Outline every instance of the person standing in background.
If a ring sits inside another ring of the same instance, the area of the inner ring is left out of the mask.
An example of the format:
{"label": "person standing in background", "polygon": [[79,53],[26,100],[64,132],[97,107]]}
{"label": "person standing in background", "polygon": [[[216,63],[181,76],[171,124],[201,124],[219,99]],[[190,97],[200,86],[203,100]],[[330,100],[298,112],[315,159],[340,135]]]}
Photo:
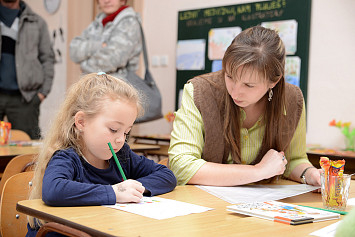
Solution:
{"label": "person standing in background", "polygon": [[71,41],[70,48],[70,58],[76,63],[80,64],[81,69],[84,74],[102,71],[115,77],[126,78],[128,70],[133,71],[138,70],[139,56],[142,51],[142,38],[139,23],[140,19],[132,8],[126,5],[127,0],[99,0],[97,1],[102,12],[98,14],[94,21],[88,26],[80,36],[76,37]]}
{"label": "person standing in background", "polygon": [[6,114],[8,121],[12,124],[12,128],[22,130],[29,134],[32,139],[40,139],[39,118],[40,104],[50,92],[54,75],[54,68],[55,58],[51,43],[47,25],[43,18],[36,14],[25,2],[18,0],[0,0],[0,27],[1,35],[0,42],[1,46],[0,65],[0,120],[3,120]]}

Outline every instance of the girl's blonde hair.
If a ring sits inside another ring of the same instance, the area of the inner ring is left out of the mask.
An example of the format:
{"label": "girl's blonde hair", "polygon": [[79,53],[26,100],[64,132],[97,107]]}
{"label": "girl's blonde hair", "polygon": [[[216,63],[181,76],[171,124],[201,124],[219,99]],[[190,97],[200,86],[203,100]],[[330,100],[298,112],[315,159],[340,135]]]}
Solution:
{"label": "girl's blonde hair", "polygon": [[[79,131],[76,127],[74,117],[78,111],[82,111],[91,118],[98,114],[105,99],[120,100],[135,104],[137,108],[137,113],[140,117],[143,113],[143,108],[141,102],[140,96],[135,88],[122,80],[106,74],[91,73],[84,76],[77,82],[71,86],[64,101],[59,110],[57,116],[52,125],[43,142],[43,147],[39,153],[32,183],[33,184],[29,199],[37,199],[42,198],[42,183],[45,170],[49,162],[55,151],[72,147],[78,154],[82,155],[81,151],[85,150],[85,145],[82,140]],[[35,219],[29,216],[29,222],[32,228],[35,228]],[[45,223],[42,220],[36,225]]]}
{"label": "girl's blonde hair", "polygon": [[[264,116],[265,132],[261,153],[264,154],[271,148],[281,151],[285,150],[286,146],[282,140],[282,131],[284,131],[285,121],[283,114],[286,108],[285,99],[285,48],[283,43],[276,31],[259,26],[255,26],[245,30],[238,35],[236,37],[226,51],[222,63],[223,69],[223,73],[227,72],[233,78],[239,78],[244,73],[246,69],[251,69],[260,76],[261,80],[265,80],[269,83],[278,82],[273,89],[273,99],[267,103]],[[239,109],[235,109],[235,104],[233,100],[226,90],[225,99],[225,106],[226,116],[224,124],[224,137],[227,143],[231,147],[232,157],[241,157],[240,146],[240,113]],[[241,72],[237,71],[241,67]]]}

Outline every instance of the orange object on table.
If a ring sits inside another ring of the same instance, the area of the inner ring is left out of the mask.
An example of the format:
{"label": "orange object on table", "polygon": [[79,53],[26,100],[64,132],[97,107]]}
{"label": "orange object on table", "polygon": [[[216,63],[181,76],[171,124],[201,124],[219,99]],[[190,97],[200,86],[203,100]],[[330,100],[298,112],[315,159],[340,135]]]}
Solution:
{"label": "orange object on table", "polygon": [[11,123],[3,121],[0,121],[0,145],[5,145],[9,142],[11,127]]}

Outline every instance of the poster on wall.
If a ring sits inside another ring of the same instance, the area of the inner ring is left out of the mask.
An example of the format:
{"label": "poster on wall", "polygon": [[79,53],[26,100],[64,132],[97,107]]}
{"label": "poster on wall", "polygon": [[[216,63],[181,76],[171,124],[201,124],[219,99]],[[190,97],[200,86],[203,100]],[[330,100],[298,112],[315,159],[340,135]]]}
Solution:
{"label": "poster on wall", "polygon": [[285,46],[286,54],[289,55],[293,55],[296,53],[297,49],[297,27],[298,25],[296,20],[292,19],[292,20],[279,21],[269,22],[265,22],[261,23],[261,26],[272,29],[276,31],[277,31]]}
{"label": "poster on wall", "polygon": [[232,40],[243,30],[239,27],[227,27],[223,28],[216,28],[210,29],[209,33],[208,34],[208,56],[209,60],[222,60],[225,52],[228,47],[231,44]]}
{"label": "poster on wall", "polygon": [[204,70],[205,68],[205,49],[206,41],[203,39],[199,39],[195,40],[182,40],[178,41],[177,45],[176,58],[176,66],[177,70]]}
{"label": "poster on wall", "polygon": [[300,79],[301,63],[301,59],[297,56],[287,56],[285,61],[285,78],[286,82],[297,86],[300,86]]}

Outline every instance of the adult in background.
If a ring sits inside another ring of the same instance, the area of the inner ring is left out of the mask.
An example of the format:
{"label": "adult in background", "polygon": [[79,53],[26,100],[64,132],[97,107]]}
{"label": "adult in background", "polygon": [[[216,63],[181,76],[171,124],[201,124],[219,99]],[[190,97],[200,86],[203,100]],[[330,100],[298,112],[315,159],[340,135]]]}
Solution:
{"label": "adult in background", "polygon": [[55,59],[46,22],[29,7],[25,2],[18,0],[0,0],[0,26],[1,36],[0,41],[1,47],[0,70],[0,119],[3,120],[6,114],[8,121],[12,124],[12,128],[22,130],[29,134],[32,139],[36,139],[40,138],[39,120],[40,104],[50,92],[54,75],[54,65]]}
{"label": "adult in background", "polygon": [[142,50],[142,42],[140,28],[137,13],[130,7],[126,5],[127,0],[97,0],[98,4],[102,12],[97,15],[95,19],[83,32],[80,36],[76,37],[71,41],[70,48],[70,57],[75,63],[79,63],[83,74],[102,71],[120,78],[126,78],[127,74],[127,70],[134,71],[138,70],[139,56]]}
{"label": "adult in background", "polygon": [[195,184],[221,186],[228,186],[241,185],[269,179],[282,175],[292,180],[316,186],[320,185],[320,172],[309,162],[306,152],[306,134],[305,105],[301,89],[285,82],[285,48],[283,42],[275,31],[260,26],[256,26],[245,30],[236,37],[226,51],[222,62],[223,70],[199,76],[191,80],[185,86],[183,94],[181,107],[176,113],[169,152],[169,165],[176,176],[179,184]]}

